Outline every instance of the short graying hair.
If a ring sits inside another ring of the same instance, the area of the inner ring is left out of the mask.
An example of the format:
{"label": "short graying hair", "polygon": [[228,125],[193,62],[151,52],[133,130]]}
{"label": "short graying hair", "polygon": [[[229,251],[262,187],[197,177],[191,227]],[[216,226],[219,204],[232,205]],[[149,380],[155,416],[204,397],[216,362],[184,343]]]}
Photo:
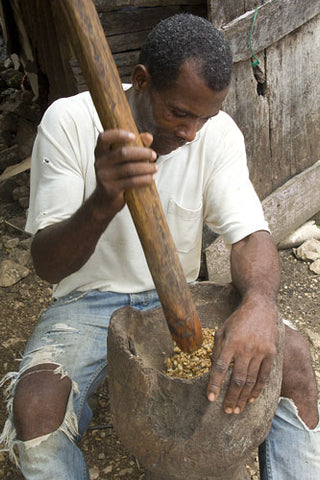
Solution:
{"label": "short graying hair", "polygon": [[206,19],[191,14],[181,13],[160,21],[149,34],[141,49],[139,62],[147,67],[151,76],[153,85],[156,89],[160,90],[169,86],[171,82],[177,79],[181,65],[188,60],[193,60],[198,68],[199,73],[205,81],[209,88],[215,91],[222,91],[230,85],[232,71],[232,55],[229,45],[218,30]]}

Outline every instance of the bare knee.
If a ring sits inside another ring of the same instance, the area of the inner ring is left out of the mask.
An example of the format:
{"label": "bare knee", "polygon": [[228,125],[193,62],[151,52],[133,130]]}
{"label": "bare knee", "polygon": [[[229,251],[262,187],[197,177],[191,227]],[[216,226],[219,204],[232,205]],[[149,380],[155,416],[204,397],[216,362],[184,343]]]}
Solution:
{"label": "bare knee", "polygon": [[288,384],[292,381],[294,381],[295,388],[298,388],[300,383],[308,383],[313,376],[313,371],[311,361],[310,346],[308,341],[297,331],[286,326],[285,331],[285,342],[283,366],[283,379],[284,383]]}
{"label": "bare knee", "polygon": [[37,365],[29,369],[23,373],[17,385],[13,403],[13,409],[14,421],[17,433],[17,438],[23,441],[30,440],[54,431],[59,428],[64,418],[67,404],[71,388],[71,380],[67,377],[62,378],[59,374],[54,373],[57,365],[46,363],[48,364]]}
{"label": "bare knee", "polygon": [[309,342],[298,332],[286,327],[285,332],[285,346],[284,351],[283,374],[281,396],[292,399],[298,409],[299,415],[310,428],[314,428],[318,421],[318,411],[317,388],[314,371],[312,366]]}

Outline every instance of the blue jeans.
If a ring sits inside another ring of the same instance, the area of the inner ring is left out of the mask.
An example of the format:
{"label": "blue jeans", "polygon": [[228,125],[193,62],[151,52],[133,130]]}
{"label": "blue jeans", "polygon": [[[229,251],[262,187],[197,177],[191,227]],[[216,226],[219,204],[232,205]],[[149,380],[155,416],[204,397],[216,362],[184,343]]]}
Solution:
{"label": "blue jeans", "polygon": [[[136,294],[122,294],[107,292],[92,291],[87,293],[76,292],[56,301],[42,316],[27,345],[19,372],[10,372],[3,381],[11,380],[7,389],[9,416],[0,440],[5,443],[13,458],[18,462],[15,456],[13,446],[17,447],[19,454],[19,465],[26,480],[90,480],[85,459],[77,444],[91,421],[92,413],[88,404],[88,399],[91,394],[106,377],[107,371],[107,337],[109,322],[113,312],[122,306],[130,306],[139,310],[151,310],[160,306],[156,291],[149,291]],[[271,430],[265,442],[260,448],[260,455],[262,480],[320,480],[320,425],[311,432],[300,419],[292,402],[287,399],[281,399]],[[61,426],[54,432],[25,442],[16,439],[15,429],[12,420],[12,405],[15,388],[22,373],[30,368],[45,363],[57,364],[55,374],[66,375],[72,380],[72,387],[64,420]]]}

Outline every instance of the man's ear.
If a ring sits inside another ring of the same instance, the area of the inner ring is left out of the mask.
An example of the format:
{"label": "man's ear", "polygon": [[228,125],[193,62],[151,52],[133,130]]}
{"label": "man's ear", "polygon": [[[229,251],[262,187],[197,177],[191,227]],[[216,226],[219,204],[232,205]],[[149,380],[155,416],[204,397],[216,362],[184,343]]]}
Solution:
{"label": "man's ear", "polygon": [[147,67],[142,64],[137,64],[134,68],[131,79],[133,87],[136,91],[140,92],[149,87],[151,83],[151,77]]}

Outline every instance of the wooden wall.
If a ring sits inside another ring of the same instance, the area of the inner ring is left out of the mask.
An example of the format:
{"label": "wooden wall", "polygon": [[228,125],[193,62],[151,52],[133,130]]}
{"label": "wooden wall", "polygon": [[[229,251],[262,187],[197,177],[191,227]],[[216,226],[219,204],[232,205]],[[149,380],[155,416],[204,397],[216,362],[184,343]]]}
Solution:
{"label": "wooden wall", "polygon": [[265,197],[290,178],[312,165],[320,159],[320,86],[319,82],[320,68],[320,0],[309,0],[305,3],[298,0],[277,0],[261,1],[252,33],[252,46],[257,58],[262,58],[258,68],[252,68],[249,44],[249,34],[253,19],[256,2],[252,0],[227,0],[223,1],[209,0],[209,19],[219,27],[230,42],[234,58],[234,72],[232,88],[223,107],[235,119],[245,136],[251,178],[261,199]]}

